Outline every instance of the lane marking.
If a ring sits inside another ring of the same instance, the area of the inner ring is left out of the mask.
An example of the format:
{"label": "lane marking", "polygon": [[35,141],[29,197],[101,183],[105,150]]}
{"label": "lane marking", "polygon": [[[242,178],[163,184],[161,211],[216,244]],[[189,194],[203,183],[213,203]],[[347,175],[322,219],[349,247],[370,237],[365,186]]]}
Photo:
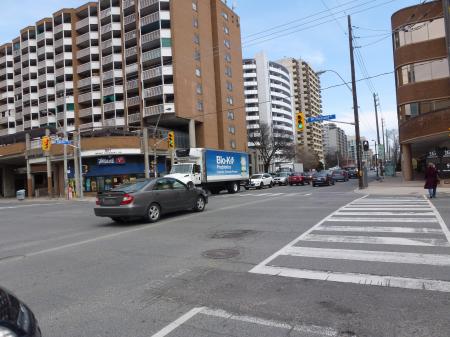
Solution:
{"label": "lane marking", "polygon": [[449,229],[445,223],[445,222],[440,214],[437,209],[431,201],[429,201],[424,195],[424,198],[427,202],[435,214],[436,218],[440,225],[446,237],[448,242],[450,243],[450,233]]}
{"label": "lane marking", "polygon": [[419,238],[386,237],[360,236],[351,236],[329,235],[313,234],[309,234],[301,240],[303,241],[323,242],[338,243],[358,243],[369,244],[392,245],[422,246],[441,247],[450,247],[450,243],[443,239]]}
{"label": "lane marking", "polygon": [[334,217],[329,219],[326,221],[335,222],[381,222],[385,223],[389,222],[406,223],[424,223],[424,222],[428,223],[432,222],[437,224],[438,220],[434,218],[354,218]]}
{"label": "lane marking", "polygon": [[381,233],[410,233],[433,234],[443,234],[443,231],[441,229],[427,228],[402,227],[384,227],[372,226],[368,227],[362,226],[322,226],[316,229],[318,231],[333,231],[352,232]]}
{"label": "lane marking", "polygon": [[225,319],[229,319],[244,322],[265,326],[269,327],[289,330],[322,336],[328,336],[333,337],[338,335],[338,333],[335,329],[313,325],[292,325],[278,321],[263,319],[256,317],[249,316],[243,315],[238,315],[222,310],[215,310],[207,308],[200,312],[200,314]]}
{"label": "lane marking", "polygon": [[367,274],[347,273],[342,273],[326,271],[318,271],[298,269],[269,266],[258,266],[249,271],[254,273],[295,278],[336,282],[388,287],[403,288],[419,290],[424,290],[446,292],[450,292],[450,281],[443,281],[419,278],[410,278]]}
{"label": "lane marking", "polygon": [[189,320],[203,310],[204,310],[204,307],[198,307],[192,309],[185,314],[180,317],[176,320],[171,323],[155,334],[151,336],[153,337],[162,337],[166,336],[170,333]]}
{"label": "lane marking", "polygon": [[[44,254],[75,247],[90,243],[104,240],[109,239],[123,235],[145,230],[149,230],[172,223],[202,216],[202,213],[192,213],[187,215],[176,218],[166,220],[162,219],[159,223],[149,225],[149,224],[142,225],[138,227],[109,234],[71,243],[42,250],[24,254],[21,260],[25,258]],[[211,210],[206,210],[207,214],[211,214],[231,209],[239,208],[256,204],[267,202],[268,199],[259,199],[237,204],[235,204]],[[14,260],[0,260],[0,264],[4,264]],[[285,197],[285,195],[275,197],[270,200],[279,199]]]}
{"label": "lane marking", "polygon": [[[288,248],[293,246],[300,241],[305,237],[318,228],[324,223],[328,221],[329,221],[334,214],[344,207],[350,204],[351,203],[348,203],[330,214],[299,236],[280,249],[252,268],[249,272],[254,273],[259,273],[255,271],[260,267],[264,266],[279,255],[283,255],[283,252],[288,249]],[[365,195],[355,200],[360,200],[365,198],[369,195]]]}
{"label": "lane marking", "polygon": [[420,212],[422,213],[416,212],[400,212],[402,213],[396,212],[376,212],[378,211],[372,212],[354,212],[343,210],[339,211],[341,212],[336,213],[336,215],[383,215],[390,215],[403,216],[407,215],[424,216],[433,216],[434,218],[435,214],[432,211],[428,212]]}
{"label": "lane marking", "polygon": [[213,309],[206,307],[197,307],[192,309],[174,321],[152,336],[150,337],[164,337],[172,332],[197,315],[203,315],[222,319],[238,321],[258,325],[272,328],[276,328],[310,334],[317,335],[323,337],[338,337],[338,331],[332,328],[313,325],[293,325],[279,321],[264,319],[246,315],[239,315],[219,309]]}
{"label": "lane marking", "polygon": [[56,205],[60,205],[64,203],[43,203],[41,204],[28,204],[24,205],[10,206],[4,206],[0,207],[0,210],[7,209],[14,209],[28,207],[45,206]]}
{"label": "lane marking", "polygon": [[285,255],[291,256],[317,258],[324,259],[330,259],[378,262],[393,263],[418,264],[425,265],[446,266],[450,266],[450,255],[440,254],[422,254],[402,252],[369,251],[363,250],[330,249],[323,248],[301,247],[290,247],[285,253]]}

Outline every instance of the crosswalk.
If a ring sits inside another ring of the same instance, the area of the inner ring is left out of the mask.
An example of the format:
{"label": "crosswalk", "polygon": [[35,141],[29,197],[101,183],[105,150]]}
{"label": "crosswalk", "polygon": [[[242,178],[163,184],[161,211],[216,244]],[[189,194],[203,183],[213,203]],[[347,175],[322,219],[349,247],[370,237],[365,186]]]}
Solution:
{"label": "crosswalk", "polygon": [[251,273],[273,275],[297,278],[390,287],[450,292],[450,232],[438,211],[429,200],[419,197],[375,197],[365,196],[346,205],[331,214],[287,245],[250,270]]}

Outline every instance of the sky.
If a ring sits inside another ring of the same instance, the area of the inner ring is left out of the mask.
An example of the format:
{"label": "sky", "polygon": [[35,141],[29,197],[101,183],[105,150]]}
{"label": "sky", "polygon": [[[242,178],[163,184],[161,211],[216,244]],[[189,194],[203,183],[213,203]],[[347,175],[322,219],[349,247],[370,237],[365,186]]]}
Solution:
{"label": "sky", "polygon": [[[356,78],[360,79],[393,71],[393,63],[390,18],[395,11],[408,6],[419,4],[420,0],[236,0],[227,0],[230,6],[233,2],[241,19],[241,28],[243,47],[243,56],[250,58],[260,51],[264,51],[272,61],[285,57],[301,58],[310,63],[314,70],[335,70],[348,82],[351,78],[346,15],[351,14],[356,45],[366,70],[364,73],[360,64],[356,61]],[[386,128],[397,128],[395,88],[393,73],[371,79],[371,83],[362,80],[356,84],[359,102],[361,135],[370,140],[376,139],[376,133],[373,98],[373,91],[379,95],[380,107],[380,115],[386,120]],[[77,7],[87,2],[86,0],[2,0],[2,9],[0,16],[0,43],[7,42],[18,36],[20,29],[50,15],[62,8]],[[336,114],[338,121],[353,122],[353,105],[351,91],[345,86],[326,89],[328,87],[342,84],[342,80],[334,72],[327,72],[321,75],[323,110],[323,115]],[[339,124],[349,135],[354,134],[354,127],[346,124]],[[188,0],[171,0],[175,1],[190,1]]]}

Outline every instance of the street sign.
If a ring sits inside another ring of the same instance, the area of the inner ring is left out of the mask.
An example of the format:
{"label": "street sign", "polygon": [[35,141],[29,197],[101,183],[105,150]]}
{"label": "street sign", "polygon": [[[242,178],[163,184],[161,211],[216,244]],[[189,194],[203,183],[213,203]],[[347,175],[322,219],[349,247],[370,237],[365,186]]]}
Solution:
{"label": "street sign", "polygon": [[378,147],[378,159],[384,160],[384,144],[379,144]]}
{"label": "street sign", "polygon": [[59,139],[57,139],[53,141],[53,144],[62,145],[69,145],[73,142],[69,140]]}
{"label": "street sign", "polygon": [[323,115],[316,117],[311,117],[307,118],[307,122],[310,123],[315,122],[319,122],[329,120],[336,119],[336,115],[334,114],[332,115]]}

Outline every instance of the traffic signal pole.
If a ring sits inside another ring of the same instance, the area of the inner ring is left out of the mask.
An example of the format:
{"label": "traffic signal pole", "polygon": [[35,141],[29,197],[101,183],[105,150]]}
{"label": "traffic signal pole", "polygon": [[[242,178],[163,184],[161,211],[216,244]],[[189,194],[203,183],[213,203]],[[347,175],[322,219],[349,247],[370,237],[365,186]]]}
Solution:
{"label": "traffic signal pole", "polygon": [[354,61],[354,52],[352,31],[351,18],[348,14],[348,28],[349,44],[350,54],[351,72],[352,84],[353,106],[354,112],[356,144],[357,165],[358,171],[359,189],[363,189],[364,187],[362,167],[361,158],[361,144],[360,137],[359,118],[357,97],[356,86],[355,68]]}
{"label": "traffic signal pole", "polygon": [[[376,121],[377,140],[378,149],[380,145],[379,123],[378,114],[377,106],[378,108],[377,99],[377,94],[375,93],[373,93],[374,105]],[[380,172],[382,176],[383,174],[383,173],[381,169],[380,164],[381,163],[379,159],[378,153],[376,153],[377,163],[376,162],[377,172],[377,178],[379,177],[378,173],[380,167]]]}
{"label": "traffic signal pole", "polygon": [[[52,177],[51,162],[51,158],[50,149],[47,151],[45,151],[46,158],[47,172],[47,187],[48,197],[51,198],[53,197]],[[50,137],[50,130],[47,128],[45,131],[45,133],[46,137]]]}

